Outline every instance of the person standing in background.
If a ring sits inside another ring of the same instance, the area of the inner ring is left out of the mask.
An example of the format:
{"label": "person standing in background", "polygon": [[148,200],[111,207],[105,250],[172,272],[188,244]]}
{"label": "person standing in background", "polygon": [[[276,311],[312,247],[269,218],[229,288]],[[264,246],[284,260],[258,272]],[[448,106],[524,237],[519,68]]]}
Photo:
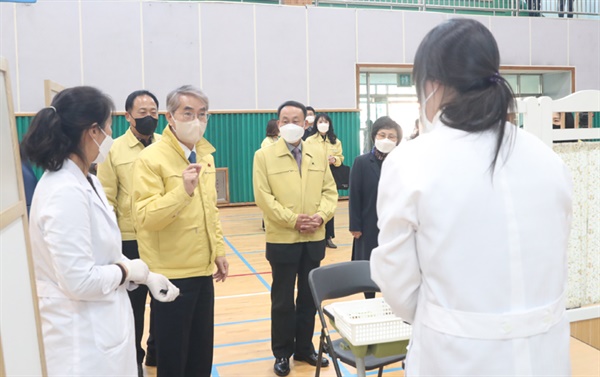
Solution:
{"label": "person standing in background", "polygon": [[30,162],[27,159],[24,154],[21,145],[20,148],[20,152],[22,172],[27,211],[28,217],[29,215],[33,196],[38,180],[34,172]]}
{"label": "person standing in background", "polygon": [[134,336],[134,322],[127,290],[136,288],[138,284],[146,284],[158,301],[173,301],[180,291],[163,276],[149,271],[148,266],[140,259],[130,260],[121,253],[121,237],[114,212],[106,197],[99,180],[88,172],[91,162],[101,163],[106,157],[112,144],[111,112],[114,106],[110,98],[95,88],[86,86],[64,89],[53,98],[52,105],[39,111],[34,118],[22,142],[24,153],[30,161],[45,170],[35,190],[30,217],[30,235],[45,352],[45,359],[49,376],[137,376]]}
{"label": "person standing in background", "polygon": [[[131,194],[134,183],[132,179],[133,163],[141,151],[161,136],[154,133],[158,123],[158,100],[152,93],[146,90],[138,90],[131,93],[125,101],[126,119],[130,125],[126,132],[115,140],[105,161],[97,166],[97,176],[103,187],[110,205],[115,211],[122,239],[122,253],[130,259],[139,259],[139,253],[134,226],[131,217]],[[138,369],[141,377],[143,377],[142,363],[146,354],[141,344],[142,337],[144,332],[145,310],[147,298],[147,288],[141,285],[138,289],[128,292],[134,315]],[[153,340],[152,312],[150,318],[150,326],[148,346],[147,365],[156,365]]]}
{"label": "person standing in background", "polygon": [[567,251],[572,213],[572,184],[569,170],[559,156],[539,139],[507,121],[510,113],[514,113],[514,95],[509,84],[498,72],[501,61],[496,41],[487,26],[473,19],[454,18],[439,24],[426,35],[415,53],[413,76],[421,109],[422,131],[419,137],[403,145],[387,157],[382,168],[377,203],[379,245],[371,254],[371,276],[395,314],[413,325],[406,361],[405,376],[570,376],[570,327],[565,308],[567,277]]}
{"label": "person standing in background", "polygon": [[[371,152],[358,156],[353,163],[350,175],[349,202],[349,229],[353,237],[352,260],[370,260],[372,250],[378,246],[378,239],[379,229],[377,225],[378,218],[376,209],[377,197],[377,191],[380,177],[382,164],[388,155],[402,140],[402,131],[400,126],[388,116],[383,116],[375,121],[372,127],[371,138],[374,146]],[[365,292],[365,298],[371,298],[376,297],[374,292]]]}
{"label": "person standing in background", "polygon": [[[332,120],[327,114],[322,113],[317,115],[315,120],[316,126],[316,133],[305,140],[307,144],[314,144],[323,150],[331,169],[341,166],[344,160],[342,145],[341,141],[337,137],[334,131]],[[330,248],[338,248],[333,242],[335,236],[334,219],[333,217],[326,223],[326,245]]]}
{"label": "person standing in background", "polygon": [[304,126],[304,134],[301,140],[305,140],[316,132],[316,130],[314,126],[315,119],[315,115],[316,113],[314,108],[310,106],[307,106],[306,109],[307,111],[306,122]]}
{"label": "person standing in background", "polygon": [[148,263],[150,270],[164,273],[181,291],[181,298],[171,303],[154,302],[154,313],[157,365],[157,377],[188,376],[210,376],[212,369],[214,342],[214,287],[213,278],[218,282],[227,280],[229,265],[225,255],[225,244],[217,207],[216,170],[213,155],[215,148],[203,137],[207,126],[209,102],[208,97],[199,89],[190,85],[185,85],[170,92],[167,97],[167,120],[169,125],[164,131],[160,140],[142,151],[133,166],[132,216],[137,233],[141,258]]}
{"label": "person standing in background", "polygon": [[[566,11],[571,12],[567,14],[567,18],[573,18],[573,13],[572,15],[573,9],[573,0],[560,0],[559,5],[559,10],[562,12],[558,14],[560,18],[563,18],[565,13],[561,13],[566,10]],[[565,7],[565,2],[567,3]]]}
{"label": "person standing in background", "polygon": [[[337,203],[338,195],[323,149],[302,141],[307,108],[295,101],[287,101],[278,108],[278,114],[281,139],[270,147],[262,148],[255,152],[253,167],[253,187],[257,205],[263,212],[266,225],[266,257],[272,269],[271,312],[271,347],[275,358],[274,371],[277,376],[287,376],[290,372],[289,358],[294,354],[294,360],[306,362],[315,367],[318,362],[312,339],[314,331],[316,309],[308,283],[308,275],[311,270],[320,266],[320,262],[325,256],[325,233],[323,224],[333,216]],[[321,366],[327,367],[330,363],[324,358]],[[297,281],[297,297],[294,302],[294,293]]]}
{"label": "person standing in background", "polygon": [[277,123],[277,119],[272,119],[268,121],[266,131],[266,136],[263,140],[261,144],[261,148],[263,148],[267,146],[276,143],[279,138],[279,128]]}

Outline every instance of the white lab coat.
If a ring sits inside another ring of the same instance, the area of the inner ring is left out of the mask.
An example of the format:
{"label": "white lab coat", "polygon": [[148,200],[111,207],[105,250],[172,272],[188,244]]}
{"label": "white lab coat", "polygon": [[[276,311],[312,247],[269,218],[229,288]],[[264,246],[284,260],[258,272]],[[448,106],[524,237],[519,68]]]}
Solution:
{"label": "white lab coat", "polygon": [[106,198],[101,185],[95,176],[91,176],[98,194],[93,189],[82,172],[72,160],[66,160],[61,170],[44,174],[36,188],[30,213],[30,232],[47,367],[49,376],[137,376],[137,369],[134,339],[134,324],[131,306],[125,286],[119,284],[122,277],[121,269],[113,264],[124,258],[121,252],[121,238],[115,215]]}
{"label": "white lab coat", "polygon": [[564,297],[567,269],[567,245],[571,214],[571,180],[567,168],[553,151],[533,136],[508,124],[505,129],[514,135],[514,143],[506,161],[509,142],[502,150],[492,179],[489,168],[496,140],[491,132],[473,134],[450,128],[437,121],[431,131],[399,146],[385,160],[378,189],[379,245],[371,255],[371,274],[395,313],[413,325],[413,332],[406,362],[406,376],[570,376],[569,324],[565,314]]}

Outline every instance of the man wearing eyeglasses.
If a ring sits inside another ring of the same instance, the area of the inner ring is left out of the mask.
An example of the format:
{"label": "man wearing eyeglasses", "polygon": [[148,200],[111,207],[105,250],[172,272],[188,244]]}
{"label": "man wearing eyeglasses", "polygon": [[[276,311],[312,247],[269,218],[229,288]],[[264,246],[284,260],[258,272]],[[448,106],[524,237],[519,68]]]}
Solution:
{"label": "man wearing eyeglasses", "polygon": [[[134,161],[144,148],[160,138],[160,135],[154,133],[157,127],[158,119],[158,101],[154,94],[146,90],[138,90],[131,93],[125,101],[126,119],[130,125],[129,129],[121,136],[115,140],[105,161],[97,166],[97,175],[103,187],[109,202],[115,211],[122,238],[122,253],[130,259],[140,259],[134,226],[131,217],[131,206],[130,197],[133,182],[131,178]],[[140,285],[137,289],[130,291],[129,295],[134,315],[138,370],[138,376],[143,376],[142,362],[146,353],[141,345],[144,326],[146,301],[148,290],[145,285]],[[149,341],[147,361],[154,358],[153,342]],[[154,337],[151,332],[150,338]]]}
{"label": "man wearing eyeglasses", "polygon": [[180,289],[181,295],[167,306],[155,301],[154,310],[157,365],[157,377],[186,376],[211,376],[214,336],[214,290],[213,279],[224,282],[228,275],[228,263],[225,257],[225,246],[218,214],[214,159],[211,154],[216,150],[203,136],[207,126],[209,101],[205,94],[197,88],[187,85],[174,90],[167,97],[167,119],[169,126],[164,130],[161,140],[141,153],[135,163],[133,172],[134,188],[132,195],[132,211],[137,231],[141,257],[148,265],[151,271],[164,274]]}

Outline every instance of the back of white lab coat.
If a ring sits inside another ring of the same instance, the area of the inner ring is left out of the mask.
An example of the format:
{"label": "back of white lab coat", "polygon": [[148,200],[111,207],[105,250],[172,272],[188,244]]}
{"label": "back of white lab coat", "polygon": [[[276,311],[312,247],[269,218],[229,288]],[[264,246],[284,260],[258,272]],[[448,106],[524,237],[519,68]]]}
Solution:
{"label": "back of white lab coat", "polygon": [[564,308],[567,265],[567,244],[571,214],[571,182],[568,170],[557,155],[533,136],[508,124],[505,129],[514,136],[514,143],[505,143],[492,178],[490,169],[496,138],[491,132],[472,134],[450,128],[438,122],[432,131],[402,145],[389,155],[383,166],[378,194],[379,247],[374,250],[371,259],[372,278],[381,288],[385,298],[397,314],[413,324],[413,335],[406,363],[406,376],[429,376],[570,375],[569,327]]}
{"label": "back of white lab coat", "polygon": [[96,177],[92,177],[97,194],[79,168],[70,160],[66,160],[62,169],[57,172],[46,172],[36,187],[30,215],[30,232],[47,366],[49,376],[137,376],[132,308],[125,287],[119,284],[122,276],[119,268],[113,264],[122,259],[121,248],[121,239],[115,216]]}

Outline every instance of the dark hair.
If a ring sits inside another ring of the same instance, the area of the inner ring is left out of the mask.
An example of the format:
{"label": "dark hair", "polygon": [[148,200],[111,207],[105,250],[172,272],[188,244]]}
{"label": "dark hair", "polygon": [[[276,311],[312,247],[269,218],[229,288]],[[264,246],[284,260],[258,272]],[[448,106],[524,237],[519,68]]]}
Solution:
{"label": "dark hair", "polygon": [[155,103],[158,109],[159,105],[159,102],[154,94],[146,90],[139,90],[132,92],[127,98],[125,104],[125,108],[126,112],[131,112],[129,111],[133,108],[133,104],[136,98],[140,96],[146,95],[152,98],[152,99]]}
{"label": "dark hair", "polygon": [[329,128],[326,134],[326,136],[329,140],[331,144],[335,144],[337,139],[337,136],[336,136],[331,118],[325,113],[320,113],[315,116],[314,126],[311,135],[313,135],[320,131],[318,131],[318,129],[317,124],[318,126],[318,120],[322,118],[328,121],[329,125]]}
{"label": "dark hair", "polygon": [[492,130],[497,133],[495,153],[491,166],[493,172],[504,137],[505,129],[504,125],[508,118],[508,110],[514,107],[514,95],[508,82],[498,74],[500,59],[497,44],[491,32],[480,22],[471,19],[453,18],[439,25],[429,32],[422,41],[416,53],[413,72],[418,98],[423,102],[425,81],[439,82],[453,92],[442,104],[441,120],[449,127],[469,132],[477,132]]}
{"label": "dark hair", "polygon": [[72,154],[76,154],[83,161],[87,163],[85,155],[80,146],[82,134],[96,123],[99,128],[104,127],[114,109],[114,104],[108,96],[95,88],[87,86],[81,86],[66,89],[57,94],[52,101],[51,107],[44,108],[36,114],[22,142],[25,154],[32,163],[41,167],[45,170],[56,171],[61,169],[64,161]]}
{"label": "dark hair", "polygon": [[315,109],[311,106],[306,106],[307,113],[308,111],[312,111],[314,115],[315,113],[316,115],[316,113]]}
{"label": "dark hair", "polygon": [[383,129],[392,129],[396,130],[398,138],[397,139],[397,145],[399,144],[402,138],[403,134],[402,130],[399,124],[392,119],[388,116],[382,116],[375,121],[372,126],[371,137],[372,141],[374,142],[376,136],[379,131]]}
{"label": "dark hair", "polygon": [[268,121],[266,131],[266,136],[269,137],[275,136],[279,135],[278,120],[276,119],[272,119]]}
{"label": "dark hair", "polygon": [[304,105],[299,102],[291,100],[289,100],[280,105],[277,111],[278,118],[280,116],[281,110],[285,107],[289,106],[298,108],[302,110],[305,118],[307,115],[307,109]]}

